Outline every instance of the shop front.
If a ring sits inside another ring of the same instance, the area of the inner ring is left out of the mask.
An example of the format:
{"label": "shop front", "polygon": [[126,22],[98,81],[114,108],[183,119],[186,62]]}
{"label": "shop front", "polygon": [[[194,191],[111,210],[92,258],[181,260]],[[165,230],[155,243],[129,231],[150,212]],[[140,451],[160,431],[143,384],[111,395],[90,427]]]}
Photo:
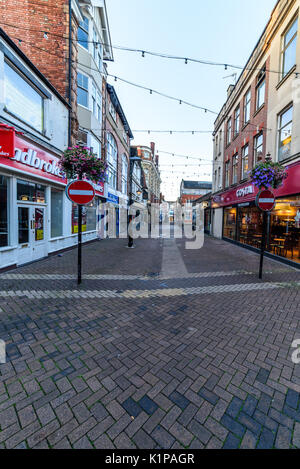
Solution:
{"label": "shop front", "polygon": [[[58,165],[59,160],[56,154],[21,135],[14,135],[14,150],[4,156],[0,153],[0,269],[21,265],[43,258],[52,253],[74,246],[77,242],[78,224],[77,207],[73,206],[65,194],[66,180]],[[84,208],[84,231],[83,242],[95,239],[97,235],[97,202],[103,197],[104,185],[101,185],[101,190],[96,190],[97,197],[92,205]]]}
{"label": "shop front", "polygon": [[[267,241],[267,250],[271,254],[288,260],[300,265],[300,163],[288,166],[288,177],[280,188],[274,191],[276,198],[276,204],[273,210],[268,216]],[[214,198],[214,207],[223,207],[223,238],[253,248],[260,249],[262,236],[263,216],[259,208],[257,208],[255,201],[258,190],[253,184],[249,183],[228,191]]]}

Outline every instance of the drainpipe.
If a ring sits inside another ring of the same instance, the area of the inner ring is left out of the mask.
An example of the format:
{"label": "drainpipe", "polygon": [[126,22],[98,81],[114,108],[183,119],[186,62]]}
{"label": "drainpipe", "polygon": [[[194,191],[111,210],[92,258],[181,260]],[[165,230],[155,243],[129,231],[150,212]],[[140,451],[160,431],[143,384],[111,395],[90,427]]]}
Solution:
{"label": "drainpipe", "polygon": [[68,64],[69,68],[68,73],[68,99],[70,107],[69,110],[68,134],[68,145],[71,146],[71,133],[72,111],[72,101],[71,97],[72,89],[72,4],[71,6],[72,0],[69,0],[69,53]]}

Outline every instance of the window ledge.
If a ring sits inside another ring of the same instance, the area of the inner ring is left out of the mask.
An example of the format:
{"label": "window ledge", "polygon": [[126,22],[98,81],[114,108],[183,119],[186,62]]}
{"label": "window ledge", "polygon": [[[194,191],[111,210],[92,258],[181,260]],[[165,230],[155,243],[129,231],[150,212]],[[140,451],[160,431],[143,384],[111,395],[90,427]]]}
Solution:
{"label": "window ledge", "polygon": [[295,71],[297,67],[297,65],[294,65],[290,70],[279,82],[276,87],[276,90],[278,90],[288,79]]}
{"label": "window ledge", "polygon": [[18,246],[17,245],[15,246],[8,246],[0,248],[0,252],[10,251],[16,249],[17,249]]}
{"label": "window ledge", "polygon": [[265,107],[265,103],[263,103],[255,112],[253,115],[253,118],[259,114],[261,110]]}
{"label": "window ledge", "polygon": [[250,120],[244,124],[242,128],[242,133],[244,131],[249,124],[250,122]]}

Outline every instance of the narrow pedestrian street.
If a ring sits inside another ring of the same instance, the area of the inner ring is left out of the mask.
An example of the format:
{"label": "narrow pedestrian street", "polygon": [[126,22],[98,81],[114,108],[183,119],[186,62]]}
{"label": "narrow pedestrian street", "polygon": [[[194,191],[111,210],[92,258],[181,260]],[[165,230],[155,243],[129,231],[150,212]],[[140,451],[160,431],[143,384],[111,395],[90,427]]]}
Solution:
{"label": "narrow pedestrian street", "polygon": [[126,239],[97,241],[83,247],[83,282],[79,288],[76,281],[77,253],[74,249],[0,275],[0,338],[6,342],[7,363],[0,366],[0,448],[162,448],[300,448],[300,366],[292,362],[292,342],[300,336],[300,287],[299,270],[269,259],[265,260],[264,282],[258,280],[259,255],[223,241],[207,237],[201,250],[186,250],[184,239],[150,239],[134,241],[135,249],[126,249]]}

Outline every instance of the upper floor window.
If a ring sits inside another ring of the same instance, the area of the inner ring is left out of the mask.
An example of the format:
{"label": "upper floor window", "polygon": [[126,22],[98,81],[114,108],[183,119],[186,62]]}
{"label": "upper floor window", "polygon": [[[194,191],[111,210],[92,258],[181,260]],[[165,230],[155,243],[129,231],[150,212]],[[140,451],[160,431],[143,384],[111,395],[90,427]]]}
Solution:
{"label": "upper floor window", "polygon": [[283,36],[282,41],[281,63],[282,71],[282,79],[288,74],[291,69],[296,63],[296,54],[297,38],[298,18],[296,18],[290,26],[289,28]]}
{"label": "upper floor window", "polygon": [[96,112],[97,93],[97,89],[93,81],[92,86],[92,111],[95,116],[97,115]]}
{"label": "upper floor window", "polygon": [[118,152],[116,140],[114,138],[111,133],[107,133],[107,152],[108,174],[108,182],[111,187],[115,189],[116,189],[117,185],[117,158]]}
{"label": "upper floor window", "polygon": [[79,24],[78,31],[78,43],[82,46],[88,50],[88,46],[89,28],[89,19],[84,16],[83,17],[83,22],[82,20]]}
{"label": "upper floor window", "polygon": [[43,132],[44,128],[44,97],[30,84],[28,80],[19,73],[11,66],[8,63],[4,62],[4,101],[6,109],[17,117],[21,119],[39,132]]}
{"label": "upper floor window", "polygon": [[215,157],[217,158],[219,151],[219,141],[218,134],[215,139]]}
{"label": "upper floor window", "polygon": [[254,165],[258,163],[261,159],[262,161],[263,153],[263,147],[264,141],[263,132],[262,132],[256,136],[254,140]]}
{"label": "upper floor window", "polygon": [[247,143],[242,149],[242,178],[245,179],[247,178],[249,169],[249,146]]}
{"label": "upper floor window", "polygon": [[239,132],[240,122],[240,106],[238,106],[235,111],[234,122],[234,135],[237,136]]}
{"label": "upper floor window", "polygon": [[101,123],[102,121],[102,97],[101,93],[97,90],[97,109],[96,116],[99,122]]}
{"label": "upper floor window", "polygon": [[278,124],[279,142],[278,156],[278,160],[281,161],[291,156],[292,131],[293,110],[293,106],[290,106],[289,108],[282,112],[279,116]]}
{"label": "upper floor window", "polygon": [[266,67],[264,67],[259,74],[257,78],[256,93],[256,110],[260,109],[260,108],[265,102],[265,83],[266,71]]}
{"label": "upper floor window", "polygon": [[111,101],[109,104],[109,111],[115,122],[117,121],[117,116],[115,108],[113,104],[112,103]]}
{"label": "upper floor window", "polygon": [[229,186],[230,170],[230,161],[227,161],[225,164],[225,187],[228,187]]}
{"label": "upper floor window", "polygon": [[128,172],[128,163],[127,156],[124,154],[122,157],[122,193],[127,195],[127,190]]}
{"label": "upper floor window", "polygon": [[251,89],[249,89],[244,98],[244,125],[248,123],[250,121],[251,105]]}
{"label": "upper floor window", "polygon": [[78,72],[77,81],[77,98],[78,104],[79,104],[87,108],[88,108],[88,77]]}
{"label": "upper floor window", "polygon": [[235,184],[238,182],[238,154],[237,154],[233,156],[232,165],[232,183]]}
{"label": "upper floor window", "polygon": [[228,146],[231,142],[232,126],[232,119],[230,118],[227,123],[227,144]]}

